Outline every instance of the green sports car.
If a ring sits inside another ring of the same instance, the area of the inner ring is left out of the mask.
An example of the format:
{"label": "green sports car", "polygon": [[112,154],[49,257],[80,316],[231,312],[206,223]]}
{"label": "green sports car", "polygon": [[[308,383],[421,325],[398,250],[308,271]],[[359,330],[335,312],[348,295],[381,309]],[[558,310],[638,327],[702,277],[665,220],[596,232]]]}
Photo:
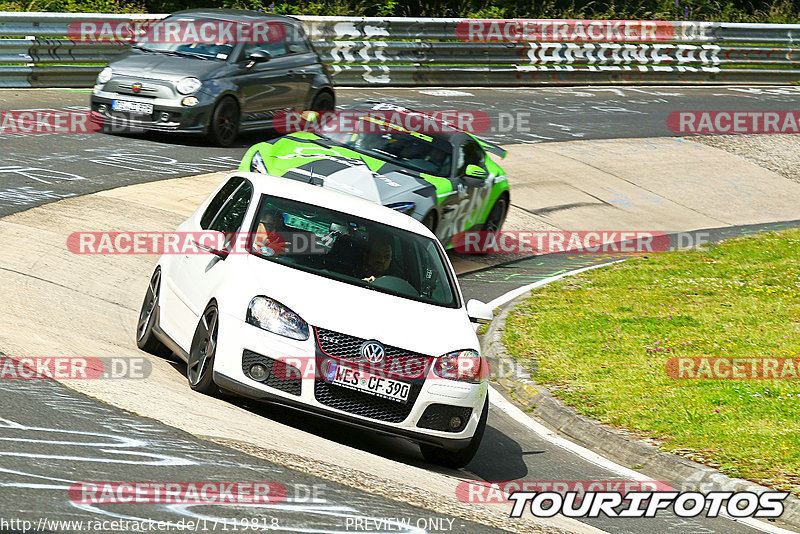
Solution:
{"label": "green sports car", "polygon": [[469,230],[497,231],[501,228],[510,204],[509,185],[504,171],[489,154],[504,158],[506,151],[467,132],[456,129],[445,122],[424,113],[426,128],[423,132],[403,127],[403,124],[422,124],[420,113],[390,104],[369,102],[342,111],[326,114],[324,121],[312,118],[313,126],[253,146],[246,152],[239,169],[299,180],[362,197],[412,216],[430,228],[446,247],[451,247],[454,234]]}

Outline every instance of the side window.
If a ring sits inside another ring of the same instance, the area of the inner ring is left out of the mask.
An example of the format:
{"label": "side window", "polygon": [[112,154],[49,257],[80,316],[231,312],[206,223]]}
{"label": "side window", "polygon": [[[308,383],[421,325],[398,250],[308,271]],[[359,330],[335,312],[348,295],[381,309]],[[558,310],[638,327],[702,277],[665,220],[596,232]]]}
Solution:
{"label": "side window", "polygon": [[249,182],[243,180],[239,187],[233,193],[210,224],[209,229],[227,233],[237,232],[240,229],[248,208],[252,195],[252,187]]}
{"label": "side window", "polygon": [[457,174],[458,176],[465,175],[466,167],[471,164],[478,165],[483,167],[485,163],[485,154],[483,150],[477,142],[470,140],[463,143],[459,149],[458,157]]}
{"label": "side window", "polygon": [[240,185],[244,182],[243,178],[236,177],[229,180],[220,190],[210,203],[201,218],[200,224],[202,229],[207,230],[210,226],[215,217],[222,207],[225,202],[230,198]]}
{"label": "side window", "polygon": [[289,54],[298,53],[306,53],[311,50],[311,46],[301,27],[287,26],[287,36],[286,40],[288,44],[287,49]]}
{"label": "side window", "polygon": [[260,42],[248,43],[243,50],[243,59],[246,60],[254,51],[263,51],[269,53],[272,58],[287,55],[287,44],[292,42],[294,33],[292,25],[282,23],[278,23],[283,27],[285,34],[280,36],[281,40],[279,42],[276,34],[274,41],[266,42]]}

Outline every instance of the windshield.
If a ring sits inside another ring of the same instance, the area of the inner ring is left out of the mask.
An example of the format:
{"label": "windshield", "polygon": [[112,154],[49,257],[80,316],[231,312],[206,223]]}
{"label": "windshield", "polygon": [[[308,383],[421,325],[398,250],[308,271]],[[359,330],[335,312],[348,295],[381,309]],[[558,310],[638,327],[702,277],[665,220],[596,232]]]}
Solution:
{"label": "windshield", "polygon": [[[148,28],[142,39],[135,44],[134,48],[139,50],[207,59],[218,59],[223,60],[227,59],[234,49],[235,43],[219,35],[219,41],[212,42],[200,41],[199,32],[199,25],[207,23],[216,25],[217,21],[182,16],[180,17],[169,17]],[[167,35],[167,29],[174,29],[178,32]],[[166,26],[172,23],[178,23],[174,26]],[[209,35],[214,35],[214,33],[205,32]],[[191,38],[197,35],[196,39]]]}
{"label": "windshield", "polygon": [[[332,133],[339,129],[339,118],[335,116],[325,121],[321,129],[320,135],[362,153],[421,172],[432,174],[438,176],[451,176],[452,151],[451,144],[446,137],[406,131],[358,131],[376,129],[370,125],[366,125],[362,128],[347,127],[344,123],[341,129],[352,129],[356,132]],[[369,121],[370,117],[360,117],[359,121]],[[390,129],[387,122],[385,129]]]}
{"label": "windshield", "polygon": [[263,194],[252,229],[253,241],[251,248],[253,254],[264,259],[350,284],[397,296],[440,306],[455,308],[459,307],[455,283],[447,268],[442,250],[433,239],[356,216],[313,205]]}
{"label": "windshield", "polygon": [[198,18],[187,16],[173,16],[148,26],[134,48],[142,51],[207,59],[227,60],[238,42],[244,42],[254,49],[270,47],[270,51],[274,56],[276,51],[285,52],[287,32],[285,25],[276,21],[226,21]]}

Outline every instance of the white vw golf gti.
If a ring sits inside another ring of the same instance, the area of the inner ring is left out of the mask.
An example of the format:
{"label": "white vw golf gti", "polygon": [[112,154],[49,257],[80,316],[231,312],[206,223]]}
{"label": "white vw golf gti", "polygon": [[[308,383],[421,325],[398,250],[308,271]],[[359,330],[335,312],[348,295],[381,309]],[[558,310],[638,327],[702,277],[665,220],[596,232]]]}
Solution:
{"label": "white vw golf gti", "polygon": [[186,361],[190,387],[209,394],[221,390],[418,442],[423,456],[431,462],[452,467],[464,466],[473,458],[484,432],[488,411],[487,363],[480,355],[480,347],[472,323],[491,321],[491,309],[475,299],[465,304],[451,264],[441,244],[427,228],[413,218],[362,199],[316,186],[242,171],[228,177],[178,229],[178,234],[191,236],[197,252],[162,255],[146,292],[136,332],[139,348],[157,354],[175,353]]}

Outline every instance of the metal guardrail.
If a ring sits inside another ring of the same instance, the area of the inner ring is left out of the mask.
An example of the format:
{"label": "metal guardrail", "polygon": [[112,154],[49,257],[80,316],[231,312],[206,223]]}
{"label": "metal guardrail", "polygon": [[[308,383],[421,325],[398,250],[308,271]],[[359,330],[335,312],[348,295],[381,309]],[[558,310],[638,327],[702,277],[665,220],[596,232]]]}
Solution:
{"label": "metal guardrail", "polygon": [[[600,84],[784,84],[800,81],[800,25],[744,24],[707,22],[538,20],[534,21],[337,17],[308,17],[300,17],[317,51],[330,66],[335,84],[348,86],[405,85],[485,85]],[[0,12],[0,87],[91,86],[101,66],[127,50],[127,44],[74,41],[66,38],[70,24],[87,21],[154,21],[167,15],[133,15]]]}

